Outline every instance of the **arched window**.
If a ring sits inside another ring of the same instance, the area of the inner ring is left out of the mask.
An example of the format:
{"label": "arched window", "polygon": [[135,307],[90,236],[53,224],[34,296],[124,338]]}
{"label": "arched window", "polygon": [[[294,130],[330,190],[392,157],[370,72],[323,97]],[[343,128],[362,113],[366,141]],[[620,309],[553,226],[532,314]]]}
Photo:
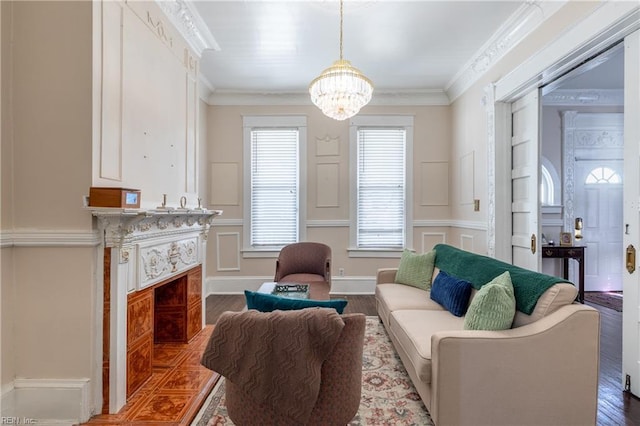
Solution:
{"label": "arched window", "polygon": [[540,200],[542,205],[553,205],[553,193],[554,185],[551,176],[546,167],[543,164],[541,167],[541,177],[540,196]]}
{"label": "arched window", "polygon": [[561,199],[560,193],[561,185],[560,178],[553,164],[545,157],[541,155],[540,180],[540,203],[544,206],[555,206],[559,204]]}
{"label": "arched window", "polygon": [[585,184],[621,184],[622,180],[621,176],[614,170],[608,167],[597,167],[592,170],[588,175],[585,180]]}

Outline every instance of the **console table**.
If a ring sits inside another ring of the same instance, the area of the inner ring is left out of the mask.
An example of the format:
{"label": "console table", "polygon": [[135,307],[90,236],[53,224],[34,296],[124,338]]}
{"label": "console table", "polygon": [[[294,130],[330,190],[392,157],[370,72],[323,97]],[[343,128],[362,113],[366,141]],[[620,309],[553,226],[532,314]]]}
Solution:
{"label": "console table", "polygon": [[542,258],[558,258],[563,259],[563,278],[568,280],[568,263],[569,259],[573,259],[577,261],[579,266],[578,281],[578,287],[579,291],[578,298],[579,302],[584,304],[584,246],[542,246]]}

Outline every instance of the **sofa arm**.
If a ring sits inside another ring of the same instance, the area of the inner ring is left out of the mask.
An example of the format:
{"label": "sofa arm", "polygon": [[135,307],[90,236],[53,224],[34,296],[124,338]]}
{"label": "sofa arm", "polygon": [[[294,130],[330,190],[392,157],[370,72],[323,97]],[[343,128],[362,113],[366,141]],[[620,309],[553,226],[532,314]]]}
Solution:
{"label": "sofa arm", "polygon": [[572,303],[529,325],[502,331],[456,331],[435,333],[432,337],[432,389],[430,411],[436,425],[552,425],[595,425],[597,413],[599,357],[599,312],[591,307]]}
{"label": "sofa arm", "polygon": [[376,284],[393,283],[395,282],[395,278],[398,268],[381,268],[377,270]]}

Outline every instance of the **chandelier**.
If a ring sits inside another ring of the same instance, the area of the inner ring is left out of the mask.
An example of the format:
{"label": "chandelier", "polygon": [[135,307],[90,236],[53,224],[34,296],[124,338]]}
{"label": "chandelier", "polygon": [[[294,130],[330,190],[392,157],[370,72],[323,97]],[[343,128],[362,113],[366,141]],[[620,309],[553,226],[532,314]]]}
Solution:
{"label": "chandelier", "polygon": [[344,120],[357,114],[361,108],[367,104],[371,99],[373,88],[371,81],[356,68],[351,65],[350,61],[343,59],[343,0],[340,0],[340,58],[310,83],[309,90],[312,102],[328,117],[338,120]]}

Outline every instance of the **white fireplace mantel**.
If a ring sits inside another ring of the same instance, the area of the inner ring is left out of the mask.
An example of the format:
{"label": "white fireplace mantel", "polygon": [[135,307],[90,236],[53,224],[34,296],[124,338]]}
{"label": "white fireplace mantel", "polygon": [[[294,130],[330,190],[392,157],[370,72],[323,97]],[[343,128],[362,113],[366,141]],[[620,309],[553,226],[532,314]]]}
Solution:
{"label": "white fireplace mantel", "polygon": [[[128,295],[165,281],[198,265],[202,264],[202,275],[206,276],[205,260],[207,235],[215,217],[221,215],[223,211],[200,209],[160,209],[156,210],[105,208],[91,208],[92,215],[97,218],[97,227],[104,237],[101,243],[102,251],[110,250],[109,261],[103,265],[109,269],[108,307],[109,311],[108,411],[112,414],[116,413],[127,403],[127,349]],[[205,301],[203,296],[201,312],[205,312]],[[201,322],[204,327],[204,314]]]}
{"label": "white fireplace mantel", "polygon": [[91,214],[97,218],[100,230],[104,232],[104,241],[105,247],[121,247],[152,238],[169,237],[180,234],[200,231],[204,238],[207,238],[208,231],[215,217],[222,214],[222,210],[190,209],[143,210],[139,209],[93,208]]}

